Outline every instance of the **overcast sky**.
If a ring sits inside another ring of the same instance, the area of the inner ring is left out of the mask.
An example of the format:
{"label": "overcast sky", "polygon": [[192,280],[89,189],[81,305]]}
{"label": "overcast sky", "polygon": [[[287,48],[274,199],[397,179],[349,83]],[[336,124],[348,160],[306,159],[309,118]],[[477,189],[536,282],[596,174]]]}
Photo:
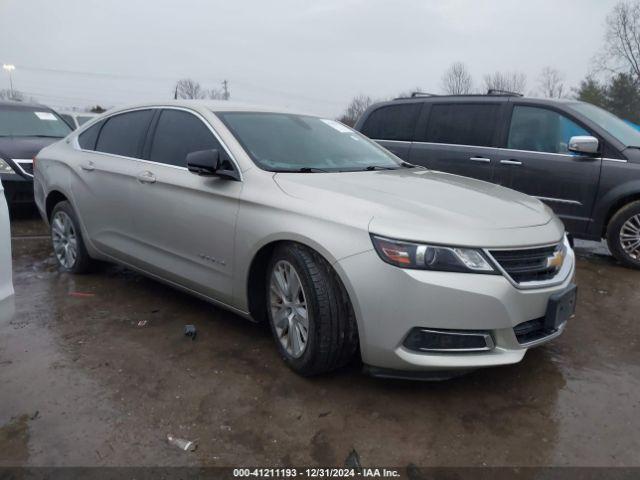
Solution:
{"label": "overcast sky", "polygon": [[[466,62],[479,88],[485,72],[518,70],[528,75],[527,92],[532,93],[537,87],[537,78],[542,68],[549,65],[563,71],[568,86],[576,86],[589,70],[591,58],[602,46],[604,20],[616,0],[449,0],[445,1],[425,0],[225,0],[0,0],[0,63],[15,64],[14,87],[48,105],[85,107],[97,103],[108,106],[170,97],[177,78],[192,77],[208,88],[219,87],[222,80],[229,79],[232,100],[281,106],[336,117],[353,96],[362,93],[375,97],[388,97],[420,86],[424,91],[439,92],[443,71],[454,61]],[[8,74],[0,70],[0,88],[9,88]]]}

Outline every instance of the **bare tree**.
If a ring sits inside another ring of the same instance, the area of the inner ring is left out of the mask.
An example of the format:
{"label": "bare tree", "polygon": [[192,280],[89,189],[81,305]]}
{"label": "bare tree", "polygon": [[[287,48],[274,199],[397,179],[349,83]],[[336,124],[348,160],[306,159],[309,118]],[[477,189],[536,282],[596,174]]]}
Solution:
{"label": "bare tree", "polygon": [[368,96],[360,94],[352,99],[345,110],[341,117],[339,117],[339,121],[347,125],[351,126],[355,125],[355,124],[364,111],[373,103],[373,99]]}
{"label": "bare tree", "polygon": [[562,98],[564,93],[564,75],[559,71],[551,67],[545,67],[542,71],[539,77],[539,88],[543,96],[547,98]]}
{"label": "bare tree", "polygon": [[488,74],[484,76],[485,89],[489,90],[498,90],[519,93],[524,93],[526,86],[526,75],[522,72],[495,72],[492,74]]}
{"label": "bare tree", "polygon": [[226,79],[222,83],[222,88],[218,89],[213,88],[206,92],[208,98],[216,100],[229,100],[230,96],[229,83]]}
{"label": "bare tree", "polygon": [[199,99],[206,98],[207,92],[203,90],[200,84],[196,81],[189,78],[178,80],[175,86],[174,93],[174,98],[179,99]]}
{"label": "bare tree", "polygon": [[455,62],[444,72],[442,79],[442,89],[446,94],[455,95],[468,94],[472,92],[473,86],[473,80],[464,63],[460,62]]}
{"label": "bare tree", "polygon": [[603,51],[595,60],[597,69],[612,72],[631,73],[636,80],[640,80],[640,1],[636,0],[631,1],[625,0],[618,3],[607,17],[606,22],[605,45]]}
{"label": "bare tree", "polygon": [[25,95],[21,92],[17,90],[13,89],[1,89],[0,92],[0,100],[4,100],[23,101],[25,100]]}

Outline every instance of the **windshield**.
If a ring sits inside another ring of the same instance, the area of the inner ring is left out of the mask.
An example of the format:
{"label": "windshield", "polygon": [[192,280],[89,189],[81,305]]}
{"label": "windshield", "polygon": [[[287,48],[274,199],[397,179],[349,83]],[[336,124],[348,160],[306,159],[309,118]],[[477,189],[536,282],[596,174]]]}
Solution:
{"label": "windshield", "polygon": [[71,128],[57,115],[47,109],[27,108],[22,106],[18,107],[2,107],[0,110],[0,137],[47,137],[60,138],[64,137],[71,132]]}
{"label": "windshield", "polygon": [[247,112],[216,112],[258,166],[269,171],[301,171],[305,172],[340,171],[355,171],[381,169],[396,169],[401,167],[400,160],[360,134],[336,121],[309,116],[277,113]]}
{"label": "windshield", "polygon": [[588,103],[578,102],[570,104],[570,108],[587,117],[609,133],[626,146],[640,147],[640,132],[613,114],[603,109]]}

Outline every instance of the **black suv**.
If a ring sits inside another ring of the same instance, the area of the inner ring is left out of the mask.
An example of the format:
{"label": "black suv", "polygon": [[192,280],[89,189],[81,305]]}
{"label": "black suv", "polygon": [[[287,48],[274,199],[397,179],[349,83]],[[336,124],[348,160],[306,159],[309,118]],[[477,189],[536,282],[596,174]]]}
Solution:
{"label": "black suv", "polygon": [[26,203],[33,203],[33,157],[44,147],[66,136],[72,130],[56,112],[43,105],[14,102],[0,101],[0,179],[4,186],[6,198],[9,204]]}
{"label": "black suv", "polygon": [[486,95],[442,96],[416,93],[409,97],[372,105],[355,124],[357,129],[406,161],[433,169],[475,178],[508,187],[536,197],[546,203],[562,218],[568,231],[575,237],[594,240],[606,238],[612,254],[625,265],[640,268],[640,132],[609,112],[587,103],[571,100],[549,100],[526,98],[512,93],[491,93]]}

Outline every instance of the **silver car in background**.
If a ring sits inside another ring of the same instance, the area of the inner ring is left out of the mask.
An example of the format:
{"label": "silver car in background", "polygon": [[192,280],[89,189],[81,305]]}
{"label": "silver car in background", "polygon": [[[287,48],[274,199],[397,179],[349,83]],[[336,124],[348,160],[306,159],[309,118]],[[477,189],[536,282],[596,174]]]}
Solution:
{"label": "silver car in background", "polygon": [[415,378],[520,362],[528,348],[559,336],[575,306],[574,255],[559,219],[540,201],[496,185],[413,166],[401,160],[353,130],[331,119],[222,102],[180,101],[114,109],[39,153],[35,165],[35,198],[42,215],[50,225],[54,251],[63,270],[80,273],[90,270],[93,259],[117,262],[224,307],[252,320],[269,322],[280,353],[290,367],[304,376],[327,372],[346,364],[358,352],[371,375]]}

